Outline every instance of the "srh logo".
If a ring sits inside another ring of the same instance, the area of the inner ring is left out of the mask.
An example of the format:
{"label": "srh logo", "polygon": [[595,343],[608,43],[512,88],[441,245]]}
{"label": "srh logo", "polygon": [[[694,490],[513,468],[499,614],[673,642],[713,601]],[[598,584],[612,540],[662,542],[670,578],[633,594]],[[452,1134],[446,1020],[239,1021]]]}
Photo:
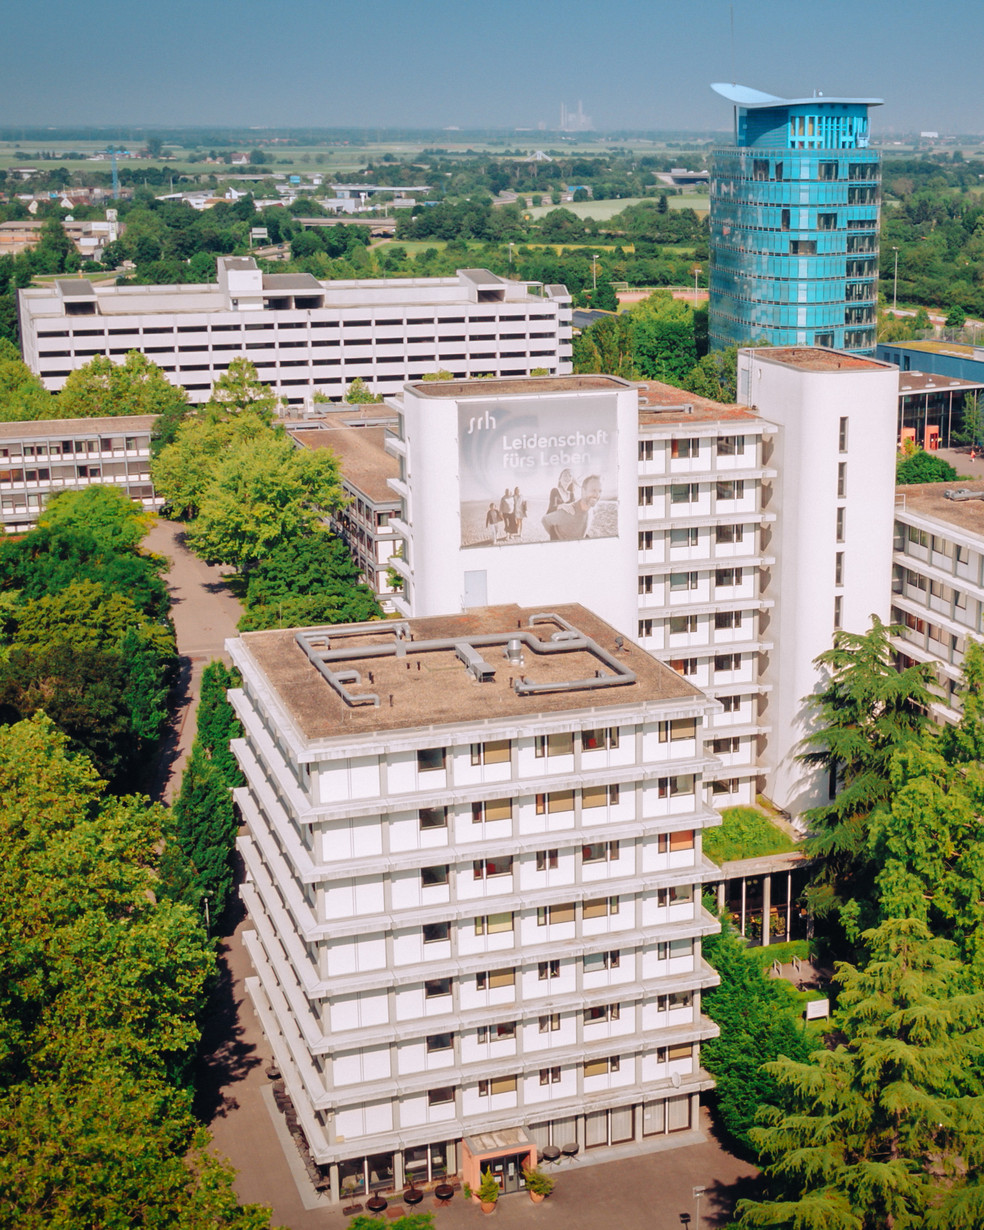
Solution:
{"label": "srh logo", "polygon": [[479,431],[496,428],[496,418],[486,410],[483,415],[477,418],[473,416],[469,421],[468,431],[467,435]]}

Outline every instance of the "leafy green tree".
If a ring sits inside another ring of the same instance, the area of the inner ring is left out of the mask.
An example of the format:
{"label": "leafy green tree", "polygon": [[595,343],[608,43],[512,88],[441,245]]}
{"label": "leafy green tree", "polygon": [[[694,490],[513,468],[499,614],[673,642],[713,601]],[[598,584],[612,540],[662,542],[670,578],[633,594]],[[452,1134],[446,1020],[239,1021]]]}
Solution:
{"label": "leafy green tree", "polygon": [[805,850],[817,860],[815,876],[808,895],[814,910],[822,916],[835,911],[853,937],[872,919],[876,869],[868,852],[868,825],[871,812],[891,797],[890,762],[897,749],[922,735],[932,697],[929,690],[930,668],[921,663],[900,671],[894,666],[893,628],[874,617],[871,629],[863,634],[836,631],[832,649],[817,657],[816,664],[826,676],[826,683],[810,700],[814,716],[813,731],[806,740],[802,760],[813,768],[828,773],[837,790],[832,803],[807,812],[809,832]]}
{"label": "leafy green tree", "polygon": [[632,321],[629,313],[622,313],[615,317],[605,318],[597,322],[574,339],[573,354],[574,368],[577,373],[596,373],[616,375],[628,379],[636,378]]}
{"label": "leafy green tree", "polygon": [[691,392],[718,402],[733,404],[737,399],[737,346],[731,346],[722,351],[711,352],[700,359],[683,381],[683,387]]}
{"label": "leafy green tree", "polygon": [[253,441],[263,438],[271,431],[269,416],[262,410],[232,408],[227,414],[212,403],[201,415],[190,416],[180,424],[171,443],[164,446],[151,462],[151,474],[158,492],[164,497],[171,515],[180,518],[196,517],[201,499],[213,481],[220,459],[232,452],[247,449]]}
{"label": "leafy green tree", "polygon": [[922,919],[892,918],[864,935],[871,955],[862,969],[841,965],[837,1036],[843,1039],[834,1049],[817,1051],[804,1063],[783,1057],[767,1067],[780,1088],[778,1103],[762,1113],[762,1126],[749,1133],[764,1160],[769,1192],[766,1200],[739,1202],[739,1228],[794,1226],[803,1230],[914,1230],[979,1226],[984,1208],[984,1099],[980,1059],[984,1033],[984,994],[972,987],[951,943],[933,937]]}
{"label": "leafy green tree", "polygon": [[617,312],[619,307],[618,300],[611,282],[599,282],[596,289],[591,293],[591,307],[594,309]]}
{"label": "leafy green tree", "polygon": [[674,299],[667,292],[654,292],[648,299],[629,310],[632,323],[634,363],[641,377],[674,383],[684,380],[697,363],[696,343],[692,308],[682,301]]}
{"label": "leafy green tree", "polygon": [[722,979],[719,985],[702,993],[702,1008],[721,1029],[719,1037],[705,1041],[701,1047],[701,1062],[716,1079],[715,1099],[722,1124],[736,1140],[747,1147],[758,1107],[776,1100],[779,1091],[773,1074],[764,1066],[782,1056],[797,1062],[805,1061],[812,1049],[798,1020],[798,1003],[790,984],[766,977],[760,961],[747,950],[744,942],[725,921],[721,932],[704,940],[703,954]]}
{"label": "leafy green tree", "polygon": [[174,804],[174,836],[193,869],[191,884],[199,905],[207,898],[211,916],[217,918],[226,907],[233,884],[232,856],[238,825],[229,786],[220,767],[211,761],[201,743],[196,740],[182,778],[181,790]]}
{"label": "leafy green tree", "polygon": [[896,480],[899,485],[939,482],[953,482],[958,476],[954,467],[941,457],[917,448],[907,454],[900,454],[897,460],[896,471]]}
{"label": "leafy green tree", "polygon": [[250,575],[246,598],[247,611],[239,623],[242,630],[327,623],[356,622],[379,617],[382,613],[371,590],[361,581],[357,567],[343,542],[326,532],[318,531],[294,538],[268,553]]}
{"label": "leafy green tree", "polygon": [[52,495],[38,521],[39,528],[55,532],[85,530],[101,548],[110,551],[125,551],[135,549],[154,521],[154,515],[146,511],[117,488],[101,485],[78,491],[61,491]]}
{"label": "leafy green tree", "polygon": [[281,404],[281,400],[272,393],[269,386],[259,381],[255,366],[250,360],[244,357],[237,357],[231,361],[227,370],[214,384],[208,407],[225,414],[232,414],[250,411],[268,421],[272,419]]}
{"label": "leafy green tree", "polygon": [[362,378],[358,377],[348,386],[344,399],[348,404],[366,404],[379,403],[383,401],[382,395],[373,394]]}
{"label": "leafy green tree", "polygon": [[310,451],[296,448],[285,432],[269,430],[247,444],[229,450],[216,465],[213,478],[200,497],[197,517],[188,535],[193,549],[209,562],[230,564],[247,573],[267,554],[299,534],[310,532],[344,500],[335,456],[327,450]]}
{"label": "leafy green tree", "polygon": [[18,348],[5,337],[0,337],[0,422],[19,421],[53,418],[58,416],[56,398],[46,390],[40,380],[30,370],[22,360]]}
{"label": "leafy green tree", "polygon": [[187,397],[183,388],[171,384],[159,367],[138,351],[130,351],[123,363],[117,363],[105,356],[96,356],[83,367],[71,373],[57,399],[57,416],[68,418],[135,415],[183,414],[187,407]]}
{"label": "leafy green tree", "polygon": [[953,431],[953,439],[955,443],[979,447],[984,443],[984,401],[978,393],[966,395],[963,402],[959,428]]}
{"label": "leafy green tree", "polygon": [[240,681],[237,673],[216,660],[208,664],[203,672],[197,715],[197,737],[211,762],[219,768],[227,785],[234,788],[244,784],[244,778],[230,747],[230,740],[243,736],[243,730],[227,697],[228,690],[239,685]]}
{"label": "leafy green tree", "polygon": [[962,329],[966,322],[966,314],[961,306],[954,304],[949,309],[945,322],[945,327],[955,329]]}

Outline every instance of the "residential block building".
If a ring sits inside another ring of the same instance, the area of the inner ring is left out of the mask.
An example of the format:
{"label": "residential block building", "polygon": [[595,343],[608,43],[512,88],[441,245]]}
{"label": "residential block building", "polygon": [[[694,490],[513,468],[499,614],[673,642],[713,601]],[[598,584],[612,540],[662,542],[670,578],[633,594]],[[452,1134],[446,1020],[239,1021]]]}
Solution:
{"label": "residential block building", "polygon": [[150,415],[0,423],[0,523],[7,534],[32,530],[50,495],[63,490],[80,490],[95,485],[112,484],[148,509],[156,509],[163,503],[153,489],[150,473],[150,441],[156,416]]}
{"label": "residential block building", "polygon": [[207,401],[212,385],[235,357],[246,356],[256,365],[259,378],[293,406],[308,405],[317,393],[339,401],[352,381],[362,377],[375,392],[395,392],[406,382],[444,368],[457,377],[528,375],[539,368],[557,376],[571,371],[571,299],[564,287],[508,281],[482,269],[466,269],[449,278],[318,281],[310,274],[264,274],[252,258],[219,257],[217,285],[94,286],[86,279],[58,279],[51,285],[18,291],[23,360],[53,392],[62,388],[69,374],[100,354],[121,361],[130,350],[139,350],[160,366],[171,382],[185,388],[192,403]]}
{"label": "residential block building", "polygon": [[244,634],[227,645],[243,684],[230,695],[245,732],[233,745],[248,782],[236,795],[247,830],[239,843],[247,874],[242,890],[253,927],[244,938],[257,975],[246,982],[315,1161],[324,1168],[335,1200],[457,1173],[474,1185],[486,1166],[509,1192],[548,1143],[611,1158],[696,1138],[698,1094],[712,1084],[700,1065],[700,1044],[717,1030],[700,1012],[701,991],[717,981],[701,954],[701,938],[718,927],[701,905],[701,885],[720,873],[701,853],[701,833],[718,818],[703,800],[703,780],[719,768],[707,746],[705,721],[715,702],[582,606],[561,603],[549,609],[501,606],[414,620]]}
{"label": "residential block building", "polygon": [[967,482],[923,484],[899,488],[895,508],[894,570],[891,620],[904,629],[895,642],[903,666],[918,662],[932,662],[936,672],[934,718],[946,722],[958,722],[961,712],[962,666],[968,640],[984,638],[984,479]]}
{"label": "residential block building", "polygon": [[784,99],[739,85],[717,84],[711,87],[734,105],[734,143],[714,150],[710,186],[710,274],[709,333],[712,349],[763,342],[773,346],[814,345],[864,354],[874,354],[877,302],[880,165],[878,152],[870,148],[868,110],[882,100],[821,97]]}

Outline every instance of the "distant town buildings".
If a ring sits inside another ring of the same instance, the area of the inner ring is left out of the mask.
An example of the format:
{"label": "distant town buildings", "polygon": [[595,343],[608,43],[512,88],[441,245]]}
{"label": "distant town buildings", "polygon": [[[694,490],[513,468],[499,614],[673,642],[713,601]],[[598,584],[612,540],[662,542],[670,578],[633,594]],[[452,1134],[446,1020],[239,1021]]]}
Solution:
{"label": "distant town buildings", "polygon": [[293,406],[308,406],[316,392],[339,401],[353,380],[361,377],[375,392],[394,392],[406,382],[443,369],[457,377],[526,376],[538,368],[556,376],[571,371],[571,302],[566,287],[508,281],[483,269],[459,270],[456,277],[319,281],[309,274],[264,274],[251,258],[219,257],[217,285],[95,286],[86,279],[61,279],[48,286],[23,289],[18,294],[23,358],[51,391],[60,390],[69,374],[98,354],[121,360],[131,350],[139,350],[158,364],[173,383],[185,388],[192,402],[206,402],[213,384],[235,357],[244,355],[255,363],[260,379]]}
{"label": "distant town buildings", "polygon": [[814,345],[867,355],[874,355],[877,302],[880,159],[869,146],[868,110],[882,100],[814,97],[786,100],[738,85],[716,84],[712,88],[734,104],[734,143],[714,150],[710,194],[710,284],[709,332],[712,349],[763,342],[777,346]]}
{"label": "distant town buildings", "polygon": [[590,116],[583,112],[582,104],[579,100],[576,110],[569,109],[563,101],[560,106],[560,130],[564,132],[581,132],[593,130],[593,122]]}

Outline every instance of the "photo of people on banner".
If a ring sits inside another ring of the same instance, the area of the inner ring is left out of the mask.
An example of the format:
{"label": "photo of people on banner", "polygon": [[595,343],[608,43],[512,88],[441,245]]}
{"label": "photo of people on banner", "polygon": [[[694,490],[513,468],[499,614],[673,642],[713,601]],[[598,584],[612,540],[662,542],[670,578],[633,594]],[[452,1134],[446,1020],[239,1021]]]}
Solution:
{"label": "photo of people on banner", "polygon": [[461,543],[463,547],[506,546],[618,536],[616,399],[600,396],[587,406],[572,399],[471,402],[458,410]]}

